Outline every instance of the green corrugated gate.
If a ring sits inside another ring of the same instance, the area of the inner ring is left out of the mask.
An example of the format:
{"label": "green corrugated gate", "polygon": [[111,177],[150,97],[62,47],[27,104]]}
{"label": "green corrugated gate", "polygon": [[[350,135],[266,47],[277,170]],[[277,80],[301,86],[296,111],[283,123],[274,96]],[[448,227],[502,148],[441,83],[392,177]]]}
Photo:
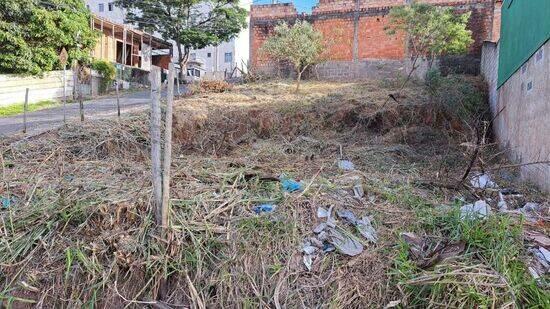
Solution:
{"label": "green corrugated gate", "polygon": [[500,44],[498,83],[499,87],[503,84],[550,38],[550,0],[505,0],[502,6],[502,20]]}

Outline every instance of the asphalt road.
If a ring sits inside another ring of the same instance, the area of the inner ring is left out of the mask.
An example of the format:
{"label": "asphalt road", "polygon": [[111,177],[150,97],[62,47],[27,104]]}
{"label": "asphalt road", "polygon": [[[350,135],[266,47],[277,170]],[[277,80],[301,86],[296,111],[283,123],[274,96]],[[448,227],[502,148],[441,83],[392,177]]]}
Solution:
{"label": "asphalt road", "polygon": [[[32,112],[27,114],[27,134],[31,135],[40,133],[63,125],[63,107],[61,106]],[[113,117],[117,117],[116,97],[109,97],[84,101],[84,109],[85,121],[91,121],[95,119],[100,119]],[[150,101],[150,91],[141,91],[127,94],[121,96],[120,102],[122,114],[145,110],[149,107]],[[23,129],[23,114],[6,117],[0,117],[0,138],[22,133]],[[66,105],[67,122],[71,122],[80,121],[79,103],[72,103]]]}

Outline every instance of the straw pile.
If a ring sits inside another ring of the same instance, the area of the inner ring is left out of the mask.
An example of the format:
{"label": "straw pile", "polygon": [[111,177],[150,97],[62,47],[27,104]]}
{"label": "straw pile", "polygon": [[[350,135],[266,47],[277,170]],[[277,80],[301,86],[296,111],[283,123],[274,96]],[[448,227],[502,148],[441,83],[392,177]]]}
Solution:
{"label": "straw pile", "polygon": [[[413,85],[405,91],[402,99],[408,105],[390,104],[380,112],[379,108],[391,90],[376,82],[363,84],[308,83],[301,95],[289,94],[293,84],[279,83],[240,86],[227,93],[199,95],[177,102],[174,128],[175,148],[173,164],[171,224],[167,241],[157,236],[151,216],[151,187],[149,179],[149,142],[146,115],[136,115],[120,122],[102,121],[62,128],[25,141],[4,144],[1,153],[4,180],[0,187],[0,195],[13,197],[14,203],[0,212],[0,302],[21,307],[72,308],[85,306],[115,308],[130,306],[217,308],[238,307],[270,307],[285,308],[333,306],[339,308],[379,307],[401,297],[391,279],[392,260],[399,253],[395,247],[398,232],[415,223],[414,211],[391,199],[386,188],[409,184],[417,178],[436,178],[442,169],[430,163],[451,156],[458,159],[444,167],[448,172],[459,169],[464,160],[444,134],[437,133],[437,122],[424,117],[429,113],[421,88]],[[361,215],[373,215],[380,240],[376,245],[365,243],[366,251],[352,259],[339,254],[328,254],[316,261],[311,272],[305,271],[299,247],[318,222],[316,211],[319,206],[351,209]],[[395,127],[422,128],[429,138],[402,145],[402,138],[387,138]],[[286,193],[273,179],[283,174],[303,181],[307,189],[301,193]],[[434,203],[451,200],[451,192],[414,188],[415,193]],[[266,201],[279,205],[273,214],[256,215],[251,208]],[[356,179],[361,179],[367,196],[358,200],[347,195]],[[357,171],[347,172],[338,169],[336,162],[342,155],[356,163]]]}

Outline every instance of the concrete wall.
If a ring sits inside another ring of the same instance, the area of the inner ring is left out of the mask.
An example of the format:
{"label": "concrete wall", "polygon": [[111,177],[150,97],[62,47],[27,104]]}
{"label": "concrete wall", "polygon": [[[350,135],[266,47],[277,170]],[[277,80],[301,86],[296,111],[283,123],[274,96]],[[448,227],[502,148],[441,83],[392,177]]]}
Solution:
{"label": "concrete wall", "polygon": [[491,111],[495,116],[498,112],[497,108],[498,100],[498,93],[497,89],[498,83],[498,74],[499,52],[499,44],[494,42],[486,41],[482,47],[481,68],[481,74],[484,78],[487,83],[488,88],[489,92],[489,102]]}
{"label": "concrete wall", "polygon": [[[522,164],[550,160],[550,41],[547,41],[508,81],[497,90],[496,85],[496,72],[498,68],[498,46],[487,42],[482,59],[482,71],[490,87],[490,100],[492,108],[494,114],[501,112],[494,124],[494,131],[500,145],[508,152],[511,159]],[[521,167],[522,177],[537,184],[544,190],[550,192],[550,164],[544,164],[528,165]]]}
{"label": "concrete wall", "polygon": [[[63,97],[63,71],[55,71],[47,73],[42,77],[38,78],[34,77],[24,77],[16,75],[0,75],[0,106],[2,106],[24,102],[25,98],[25,89],[29,87],[29,103],[35,103],[44,100],[55,100]],[[67,72],[67,96],[71,98],[73,90],[73,73],[69,69]]]}
{"label": "concrete wall", "polygon": [[[409,0],[320,0],[310,15],[299,14],[293,4],[252,5],[250,26],[251,32],[251,65],[258,73],[268,73],[276,70],[273,62],[260,52],[265,41],[273,32],[275,25],[284,21],[291,23],[300,19],[310,22],[325,38],[327,47],[326,56],[328,63],[319,67],[319,77],[323,78],[334,79],[351,76],[357,78],[384,76],[387,72],[385,67],[406,64],[408,57],[406,40],[404,34],[389,36],[385,29],[389,22],[388,14],[392,6],[408,4]],[[462,58],[473,63],[474,69],[468,68],[468,72],[478,73],[482,42],[491,38],[493,29],[494,0],[422,0],[422,2],[453,8],[458,13],[471,12],[468,28],[472,31],[475,42],[470,49],[470,57]],[[466,66],[458,61],[446,61],[448,65],[459,64],[462,72]],[[380,71],[374,70],[380,66]],[[348,70],[347,74],[341,70]],[[395,71],[396,75],[401,71]]]}

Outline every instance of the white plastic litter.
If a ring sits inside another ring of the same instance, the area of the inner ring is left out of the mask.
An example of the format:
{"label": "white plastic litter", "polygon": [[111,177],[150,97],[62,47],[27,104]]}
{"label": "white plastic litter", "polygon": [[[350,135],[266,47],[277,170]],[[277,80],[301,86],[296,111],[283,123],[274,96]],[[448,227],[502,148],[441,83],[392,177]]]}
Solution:
{"label": "white plastic litter", "polygon": [[313,246],[308,243],[306,243],[302,248],[302,252],[304,253],[303,258],[303,260],[304,264],[308,270],[308,271],[312,271],[313,259],[314,255],[317,250],[317,248]]}
{"label": "white plastic litter", "polygon": [[479,189],[498,188],[497,184],[491,180],[490,176],[486,174],[479,174],[472,177],[470,182],[473,187]]}
{"label": "white plastic litter", "polygon": [[543,254],[542,255],[547,262],[550,263],[550,251],[549,251],[543,247],[539,247],[539,251]]}
{"label": "white plastic litter", "polygon": [[318,207],[317,212],[317,217],[320,218],[327,218],[329,215],[329,211],[322,207]]}
{"label": "white plastic litter", "polygon": [[491,211],[489,206],[484,200],[480,200],[476,202],[474,203],[476,204],[469,204],[464,206],[460,208],[461,212],[461,219],[485,219],[489,215]]}
{"label": "white plastic litter", "polygon": [[356,226],[361,235],[370,241],[374,243],[377,243],[377,233],[373,226],[372,225],[370,218],[366,216],[356,222]]}
{"label": "white plastic litter", "polygon": [[363,187],[361,183],[358,183],[353,187],[354,197],[359,199],[364,197],[364,191]]}
{"label": "white plastic litter", "polygon": [[354,165],[351,161],[347,160],[339,160],[338,163],[338,167],[343,170],[347,171],[351,171],[355,170],[355,166]]}
{"label": "white plastic litter", "polygon": [[497,205],[498,208],[500,212],[507,211],[508,209],[508,205],[503,196],[502,192],[499,192],[499,201]]}
{"label": "white plastic litter", "polygon": [[358,255],[363,252],[364,248],[357,238],[341,229],[337,228],[328,228],[328,234],[329,242],[336,247],[337,250],[342,253],[350,256],[354,256]]}

